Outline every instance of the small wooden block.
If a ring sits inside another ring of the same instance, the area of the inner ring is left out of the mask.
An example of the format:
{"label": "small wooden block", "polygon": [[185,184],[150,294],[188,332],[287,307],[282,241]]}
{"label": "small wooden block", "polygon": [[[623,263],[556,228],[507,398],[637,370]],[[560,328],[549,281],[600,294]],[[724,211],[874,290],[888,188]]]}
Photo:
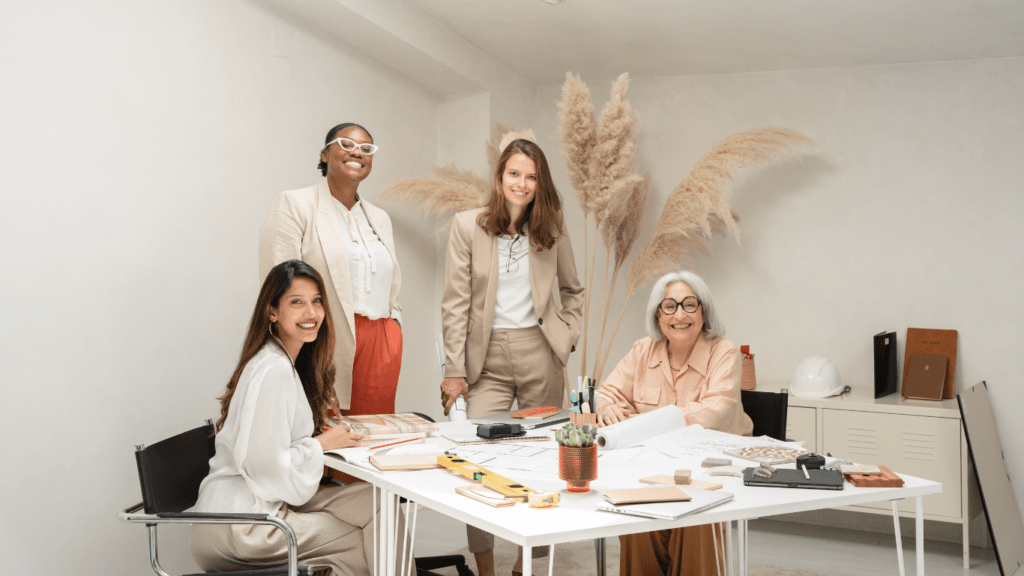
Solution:
{"label": "small wooden block", "polygon": [[904,480],[884,466],[879,466],[882,475],[865,475],[853,474],[845,476],[853,486],[860,487],[902,487],[904,484]]}
{"label": "small wooden block", "polygon": [[529,507],[534,508],[546,508],[556,506],[559,502],[559,494],[556,492],[541,492],[537,493],[530,493],[528,499]]}
{"label": "small wooden block", "polygon": [[[675,484],[674,477],[663,473],[663,475],[657,475],[639,479],[639,482],[647,484],[666,484],[670,485]],[[723,488],[723,484],[709,481],[692,479],[689,485],[692,488],[712,491]]]}
{"label": "small wooden block", "polygon": [[678,485],[686,485],[690,484],[691,480],[691,471],[687,469],[681,469],[675,471],[674,478],[674,483]]}

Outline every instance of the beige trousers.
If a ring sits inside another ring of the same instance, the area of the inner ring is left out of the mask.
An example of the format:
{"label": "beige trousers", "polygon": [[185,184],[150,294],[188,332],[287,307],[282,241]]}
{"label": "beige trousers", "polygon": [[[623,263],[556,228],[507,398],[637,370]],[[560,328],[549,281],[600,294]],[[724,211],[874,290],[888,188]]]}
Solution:
{"label": "beige trousers", "polygon": [[[373,497],[370,483],[360,483],[351,485],[321,487],[307,503],[296,507],[285,505],[278,511],[277,517],[287,522],[296,534],[298,541],[298,557],[300,564],[331,565],[336,576],[369,576],[373,565]],[[190,540],[193,558],[203,571],[221,571],[263,567],[285,563],[287,559],[287,540],[284,534],[274,527],[265,525],[210,525],[196,524],[191,527]]]}
{"label": "beige trousers", "polygon": [[[511,410],[514,401],[518,401],[518,409],[526,409],[547,406],[561,406],[564,386],[564,369],[538,326],[526,328],[492,331],[488,349],[480,377],[475,383],[469,386],[469,398],[466,415],[471,419],[499,412],[507,412]],[[494,549],[494,536],[487,532],[467,525],[468,548],[472,554]],[[550,547],[544,546],[533,548],[533,558],[547,556]]]}

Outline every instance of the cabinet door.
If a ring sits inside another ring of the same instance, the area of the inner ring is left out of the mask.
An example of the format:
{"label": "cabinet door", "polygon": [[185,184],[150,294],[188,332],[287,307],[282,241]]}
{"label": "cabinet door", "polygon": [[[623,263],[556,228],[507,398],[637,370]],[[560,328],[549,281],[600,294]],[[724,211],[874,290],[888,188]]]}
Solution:
{"label": "cabinet door", "polygon": [[[958,419],[822,409],[823,439],[822,451],[860,463],[883,465],[898,473],[903,473],[943,483],[942,493],[924,497],[924,514],[954,518],[961,518],[960,423]],[[900,502],[899,510],[913,513],[915,499],[907,499]],[[890,509],[888,501],[864,505],[871,508]]]}
{"label": "cabinet door", "polygon": [[789,406],[787,412],[786,439],[790,439],[796,441],[805,441],[804,448],[813,452],[817,452],[816,443],[816,409],[808,407],[799,407]]}

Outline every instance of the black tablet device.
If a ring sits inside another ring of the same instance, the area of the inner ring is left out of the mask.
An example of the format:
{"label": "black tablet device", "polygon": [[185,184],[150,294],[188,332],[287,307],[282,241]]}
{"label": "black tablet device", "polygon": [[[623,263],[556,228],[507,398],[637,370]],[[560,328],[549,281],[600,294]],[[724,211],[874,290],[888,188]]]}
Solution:
{"label": "black tablet device", "polygon": [[829,470],[819,469],[807,470],[806,477],[803,469],[776,469],[771,478],[765,478],[754,475],[755,467],[747,467],[744,472],[744,485],[749,486],[779,487],[792,488],[839,490],[844,489],[844,481],[841,473],[837,470]]}

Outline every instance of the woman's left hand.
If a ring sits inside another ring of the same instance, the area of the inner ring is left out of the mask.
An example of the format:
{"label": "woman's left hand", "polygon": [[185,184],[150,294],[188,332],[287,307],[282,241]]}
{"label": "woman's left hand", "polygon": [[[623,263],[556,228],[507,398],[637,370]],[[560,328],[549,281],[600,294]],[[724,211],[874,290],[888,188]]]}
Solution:
{"label": "woman's left hand", "polygon": [[619,406],[614,404],[607,404],[598,409],[597,427],[599,428],[626,420],[629,416],[625,410]]}
{"label": "woman's left hand", "polygon": [[350,447],[358,446],[360,441],[365,439],[365,435],[353,433],[348,425],[340,424],[331,428],[327,428],[322,434],[314,437],[321,445],[324,451]]}

